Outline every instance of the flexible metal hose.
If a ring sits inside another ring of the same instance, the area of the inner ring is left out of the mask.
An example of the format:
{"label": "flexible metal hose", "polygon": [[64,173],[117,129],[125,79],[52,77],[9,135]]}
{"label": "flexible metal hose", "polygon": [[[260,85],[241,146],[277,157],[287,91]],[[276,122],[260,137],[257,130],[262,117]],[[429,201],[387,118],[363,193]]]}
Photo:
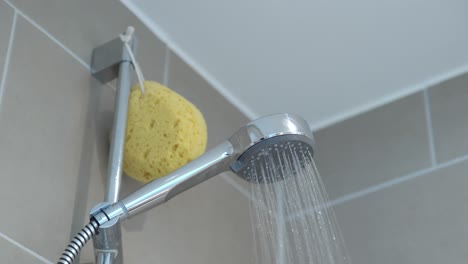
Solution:
{"label": "flexible metal hose", "polygon": [[64,251],[57,264],[73,264],[74,259],[78,256],[81,250],[84,246],[96,233],[99,227],[98,221],[92,218],[89,224],[88,224],[78,233],[75,236]]}

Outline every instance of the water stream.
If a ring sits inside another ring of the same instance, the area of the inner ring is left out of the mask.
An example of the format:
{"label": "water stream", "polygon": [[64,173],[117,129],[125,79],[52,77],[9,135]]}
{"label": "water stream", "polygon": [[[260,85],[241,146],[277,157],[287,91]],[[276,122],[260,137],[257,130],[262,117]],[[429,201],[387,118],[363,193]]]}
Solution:
{"label": "water stream", "polygon": [[[251,184],[251,191],[256,202],[251,204],[251,213],[254,237],[254,244],[256,255],[255,263],[260,264],[351,264],[350,260],[345,247],[343,238],[332,209],[322,206],[327,203],[328,197],[310,152],[297,153],[290,150],[285,150],[290,153],[279,153],[280,159],[275,162],[271,156],[262,157],[263,161],[253,164],[252,173],[254,180],[259,179],[257,184]],[[262,183],[261,179],[273,177],[277,179],[276,175],[292,175],[283,180],[272,183]],[[308,213],[303,213],[306,209]]]}

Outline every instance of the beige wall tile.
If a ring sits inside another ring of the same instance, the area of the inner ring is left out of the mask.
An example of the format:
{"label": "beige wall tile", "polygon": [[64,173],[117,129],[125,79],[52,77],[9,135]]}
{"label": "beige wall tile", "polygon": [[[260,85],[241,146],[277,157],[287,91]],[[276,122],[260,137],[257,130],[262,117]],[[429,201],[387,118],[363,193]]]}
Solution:
{"label": "beige wall tile", "polygon": [[335,210],[345,238],[353,263],[368,264],[390,264],[398,263],[402,264],[463,263],[468,257],[468,253],[465,246],[468,242],[468,233],[466,226],[468,219],[468,211],[464,209],[468,195],[466,191],[468,162],[464,162],[420,177],[337,206]]}
{"label": "beige wall tile", "polygon": [[468,117],[467,113],[468,109],[468,74],[465,74],[437,85],[429,89],[429,94],[434,133],[436,153],[439,162],[443,162],[455,158],[459,156],[468,154]]}
{"label": "beige wall tile", "polygon": [[253,263],[253,257],[251,230],[248,199],[218,176],[181,194],[163,205],[148,212],[146,216],[146,220],[141,230],[130,230],[126,229],[124,234],[125,260],[129,263],[145,263],[156,262],[180,264],[191,262],[199,264],[214,263]]}
{"label": "beige wall tile", "polygon": [[319,131],[315,133],[316,139],[316,153],[315,157],[317,165],[331,199],[357,191],[361,190],[384,181],[390,180],[429,166],[431,164],[423,101],[423,97],[420,92],[397,101]]}
{"label": "beige wall tile", "polygon": [[4,263],[27,264],[29,264],[46,263],[41,260],[30,254],[22,249],[11,243],[5,239],[0,237],[0,252],[1,262]]}

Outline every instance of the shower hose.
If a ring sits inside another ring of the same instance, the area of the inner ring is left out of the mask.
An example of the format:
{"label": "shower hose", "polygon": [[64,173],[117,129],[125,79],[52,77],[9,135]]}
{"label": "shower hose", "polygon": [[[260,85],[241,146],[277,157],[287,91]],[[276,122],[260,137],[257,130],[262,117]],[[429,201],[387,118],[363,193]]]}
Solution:
{"label": "shower hose", "polygon": [[85,226],[81,231],[76,234],[64,251],[57,264],[73,264],[74,259],[78,256],[81,250],[88,241],[96,234],[99,227],[99,224],[97,220],[91,217],[90,223]]}

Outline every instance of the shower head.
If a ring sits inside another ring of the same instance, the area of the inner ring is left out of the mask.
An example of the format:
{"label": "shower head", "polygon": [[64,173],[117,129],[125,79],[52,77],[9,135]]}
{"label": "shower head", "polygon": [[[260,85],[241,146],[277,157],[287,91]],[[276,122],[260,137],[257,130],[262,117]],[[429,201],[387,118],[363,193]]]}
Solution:
{"label": "shower head", "polygon": [[[235,150],[239,155],[230,165],[231,170],[243,179],[253,183],[271,183],[285,178],[292,175],[286,175],[284,168],[284,161],[292,161],[295,156],[301,165],[311,155],[302,155],[307,152],[313,154],[313,147],[314,143],[312,134],[306,121],[296,115],[286,114],[277,114],[264,117],[256,120],[238,130],[229,140]],[[269,178],[263,178],[265,174],[260,171],[274,169],[275,174],[269,174]]]}
{"label": "shower head", "polygon": [[[301,166],[312,155],[302,155],[306,152],[313,153],[314,143],[312,133],[306,121],[297,115],[289,114],[276,114],[257,119],[241,128],[227,140],[198,158],[168,175],[162,178],[154,180],[120,201],[104,210],[105,216],[101,219],[125,218],[147,210],[165,202],[184,191],[208,179],[225,171],[231,170],[244,180],[255,183],[271,183],[295,175],[295,170],[289,171],[292,175],[282,174],[285,159],[292,161],[295,156],[299,163],[295,165]],[[274,176],[262,178],[261,169],[275,169]]]}

